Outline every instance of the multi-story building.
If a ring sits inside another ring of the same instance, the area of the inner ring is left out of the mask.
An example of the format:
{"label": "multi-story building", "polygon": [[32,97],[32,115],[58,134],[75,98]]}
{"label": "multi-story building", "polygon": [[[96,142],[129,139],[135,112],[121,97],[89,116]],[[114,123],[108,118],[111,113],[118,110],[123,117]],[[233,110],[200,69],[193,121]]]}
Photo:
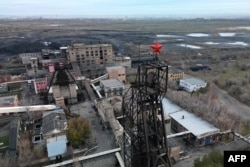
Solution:
{"label": "multi-story building", "polygon": [[[168,69],[168,80],[171,81],[179,81],[179,80],[184,78],[184,72],[178,69],[172,68],[174,67],[169,66]],[[164,71],[160,71],[160,75],[165,78],[166,73]],[[155,73],[155,71],[149,70],[149,72],[151,72]]]}
{"label": "multi-story building", "polygon": [[[37,60],[42,59],[42,54],[40,52],[36,52],[34,53],[23,53],[19,54],[20,59],[21,58],[23,66],[24,65],[26,65],[31,64],[34,59],[32,58],[36,58],[36,60],[34,61],[39,61]],[[33,63],[35,64],[35,62]]]}
{"label": "multi-story building", "polygon": [[79,66],[86,66],[112,63],[114,55],[113,56],[112,45],[110,44],[96,44],[92,45],[78,44],[73,44],[73,45],[68,47],[67,50],[67,58],[69,63],[73,62],[77,62]]}
{"label": "multi-story building", "polygon": [[169,68],[168,75],[168,80],[173,81],[171,80],[177,81],[181,79],[183,79],[184,75],[184,72],[180,70],[171,68]]}
{"label": "multi-story building", "polygon": [[42,92],[46,92],[47,90],[47,84],[48,86],[47,82],[47,78],[38,78],[40,79],[35,79],[34,82],[35,93],[37,94]]}
{"label": "multi-story building", "polygon": [[179,86],[183,88],[185,90],[189,92],[194,92],[202,88],[205,88],[207,85],[208,84],[204,81],[200,79],[194,78],[183,78],[185,79],[181,79],[179,83]]}
{"label": "multi-story building", "polygon": [[8,87],[7,83],[0,83],[0,93],[3,93],[8,92]]}
{"label": "multi-story building", "polygon": [[124,83],[126,83],[126,71],[125,67],[119,66],[114,66],[112,67],[106,67],[107,72],[109,77],[109,79],[114,79],[114,78],[118,79]]}
{"label": "multi-story building", "polygon": [[123,82],[122,82],[118,79],[110,79],[106,80],[101,80],[100,83],[100,87],[103,91],[105,95],[105,97],[120,96],[121,96],[125,87],[124,86]]}
{"label": "multi-story building", "polygon": [[19,103],[17,95],[13,95],[15,96],[10,96],[0,97],[0,107],[12,107],[20,105],[19,104]]}
{"label": "multi-story building", "polygon": [[115,65],[118,66],[122,66],[126,68],[131,68],[131,62],[132,64],[131,58],[126,56],[127,57],[114,57],[114,59],[113,60]]}

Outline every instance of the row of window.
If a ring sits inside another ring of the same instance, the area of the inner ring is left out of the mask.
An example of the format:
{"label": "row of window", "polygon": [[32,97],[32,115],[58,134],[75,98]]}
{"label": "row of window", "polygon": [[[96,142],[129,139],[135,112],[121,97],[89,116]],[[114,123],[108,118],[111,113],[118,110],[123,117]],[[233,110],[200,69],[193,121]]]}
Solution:
{"label": "row of window", "polygon": [[[86,60],[86,62],[83,58],[82,60],[78,59],[77,58],[77,62],[81,63],[79,62],[84,63],[91,63],[89,62],[95,63],[97,61],[93,60]],[[106,59],[103,61],[107,62],[109,60]],[[123,75],[125,75],[124,73]],[[102,61],[101,60],[101,62],[102,62]]]}
{"label": "row of window", "polygon": [[[87,53],[86,54],[87,58],[89,56],[104,56],[102,55],[107,56],[107,53],[102,54],[101,52],[100,55],[97,53],[94,55],[92,52],[91,54]],[[85,57],[86,56],[82,55],[77,54],[76,56],[77,58],[81,57]]]}
{"label": "row of window", "polygon": [[48,83],[45,81],[41,82],[36,82],[36,85],[43,85]]}
{"label": "row of window", "polygon": [[[88,50],[92,50],[93,48],[91,48],[93,47],[89,48],[88,47],[84,49]],[[81,50],[83,49],[75,48],[75,50],[78,50],[76,51]],[[99,46],[99,50],[102,50],[102,47],[100,47]],[[98,48],[94,48],[94,49],[98,49]],[[103,50],[106,51],[108,50]],[[109,51],[110,53],[110,50]]]}
{"label": "row of window", "polygon": [[37,92],[46,92],[48,90],[46,89],[37,89]]}

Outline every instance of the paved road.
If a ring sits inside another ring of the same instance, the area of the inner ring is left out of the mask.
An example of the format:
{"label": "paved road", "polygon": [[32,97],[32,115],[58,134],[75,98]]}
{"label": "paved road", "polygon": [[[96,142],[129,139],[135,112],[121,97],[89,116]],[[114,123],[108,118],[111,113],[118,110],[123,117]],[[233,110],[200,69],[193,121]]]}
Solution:
{"label": "paved road", "polygon": [[98,149],[95,151],[90,153],[96,153],[109,150],[112,149],[117,148],[117,147],[115,143],[114,136],[111,130],[103,130],[103,126],[99,123],[100,118],[97,116],[96,111],[90,106],[92,105],[91,101],[86,101],[88,102],[81,103],[74,105],[71,106],[71,112],[73,113],[80,114],[80,116],[87,118],[88,118],[91,123],[92,136],[96,139],[98,144]]}

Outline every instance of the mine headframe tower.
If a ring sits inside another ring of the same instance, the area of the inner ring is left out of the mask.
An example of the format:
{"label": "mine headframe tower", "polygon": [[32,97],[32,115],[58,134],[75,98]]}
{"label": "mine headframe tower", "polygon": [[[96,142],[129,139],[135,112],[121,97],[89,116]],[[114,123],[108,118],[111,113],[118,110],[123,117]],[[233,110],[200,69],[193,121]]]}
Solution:
{"label": "mine headframe tower", "polygon": [[162,106],[162,99],[167,91],[168,66],[165,64],[161,64],[159,62],[153,63],[141,64],[138,68],[137,74],[135,82],[131,83],[131,86],[123,97],[124,131],[123,139],[124,143],[123,149],[124,162],[126,167],[170,167],[171,165],[168,154],[167,141],[164,120],[164,114]]}
{"label": "mine headframe tower", "polygon": [[55,69],[53,73],[49,82],[47,91],[45,92],[44,99],[44,104],[48,104],[49,102],[48,95],[49,97],[49,91],[53,85],[67,86],[68,85],[74,83],[77,85],[81,92],[83,94],[82,90],[81,90],[79,85],[72,74],[70,73],[69,69],[69,65],[67,64],[62,63],[59,63],[55,64]]}

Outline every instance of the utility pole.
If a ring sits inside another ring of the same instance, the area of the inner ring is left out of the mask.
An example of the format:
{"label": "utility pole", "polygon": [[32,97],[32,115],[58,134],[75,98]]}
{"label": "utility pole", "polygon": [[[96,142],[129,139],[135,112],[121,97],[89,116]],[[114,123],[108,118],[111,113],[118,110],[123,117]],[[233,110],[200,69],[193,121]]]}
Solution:
{"label": "utility pole", "polygon": [[139,43],[139,63],[140,61],[140,47],[141,43]]}

